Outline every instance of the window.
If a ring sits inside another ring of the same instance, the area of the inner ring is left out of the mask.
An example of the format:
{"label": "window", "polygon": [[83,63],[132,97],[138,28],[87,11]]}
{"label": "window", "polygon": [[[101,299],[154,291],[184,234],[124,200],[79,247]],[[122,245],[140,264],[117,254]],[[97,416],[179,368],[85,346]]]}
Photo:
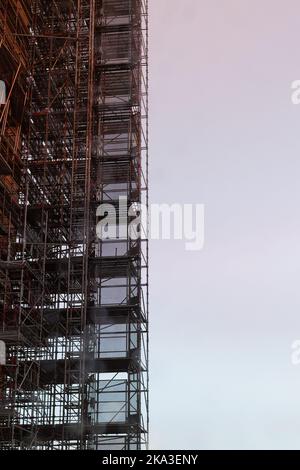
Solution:
{"label": "window", "polygon": [[6,100],[6,85],[4,81],[0,80],[0,105],[1,105],[5,104]]}

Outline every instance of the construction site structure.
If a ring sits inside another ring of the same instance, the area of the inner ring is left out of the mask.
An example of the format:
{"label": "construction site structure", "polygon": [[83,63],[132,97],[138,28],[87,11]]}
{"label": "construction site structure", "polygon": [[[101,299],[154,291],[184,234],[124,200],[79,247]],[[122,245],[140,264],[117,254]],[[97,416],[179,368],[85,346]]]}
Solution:
{"label": "construction site structure", "polygon": [[[0,80],[2,95],[0,114],[0,339],[6,347],[6,361],[0,367],[0,449],[51,449],[140,450],[148,447],[148,251],[147,228],[140,222],[137,226],[138,236],[132,238],[128,227],[140,217],[140,204],[148,205],[148,0],[0,0]],[[115,226],[115,236],[99,237],[99,227]]]}

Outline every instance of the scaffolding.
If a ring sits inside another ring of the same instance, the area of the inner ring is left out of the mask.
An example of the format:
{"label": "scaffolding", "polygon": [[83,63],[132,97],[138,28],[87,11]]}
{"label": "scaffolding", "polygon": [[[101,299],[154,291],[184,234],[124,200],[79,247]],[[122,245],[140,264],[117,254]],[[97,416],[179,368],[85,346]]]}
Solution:
{"label": "scaffolding", "polygon": [[[0,238],[1,248],[0,271],[0,339],[6,342],[7,362],[0,370],[0,449],[95,449],[138,450],[146,448],[148,443],[148,251],[147,228],[139,224],[140,237],[129,237],[128,225],[139,216],[141,203],[148,208],[148,0],[14,0],[1,1],[0,12],[1,30],[0,73],[6,76],[8,94],[5,105],[1,106],[0,175]],[[98,207],[108,203],[117,214],[116,237],[101,240],[97,235]]]}

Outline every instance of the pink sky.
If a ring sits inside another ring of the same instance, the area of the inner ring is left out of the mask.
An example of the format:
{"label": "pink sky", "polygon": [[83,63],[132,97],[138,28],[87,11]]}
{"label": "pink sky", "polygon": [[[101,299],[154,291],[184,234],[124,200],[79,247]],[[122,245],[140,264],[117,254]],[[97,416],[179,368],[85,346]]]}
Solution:
{"label": "pink sky", "polygon": [[300,108],[290,103],[290,86],[292,81],[300,78],[300,60],[298,56],[300,2],[292,0],[150,0],[150,46],[151,202],[205,203],[206,209],[206,244],[203,253],[187,253],[180,242],[151,242],[151,416],[152,448],[271,448],[300,448],[300,367],[293,367],[290,362],[291,343],[300,337],[300,185]]}

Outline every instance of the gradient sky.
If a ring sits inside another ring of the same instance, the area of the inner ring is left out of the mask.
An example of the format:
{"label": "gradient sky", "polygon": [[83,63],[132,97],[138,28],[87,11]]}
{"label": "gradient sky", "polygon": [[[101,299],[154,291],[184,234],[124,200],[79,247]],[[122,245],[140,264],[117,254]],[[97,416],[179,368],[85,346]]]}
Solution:
{"label": "gradient sky", "polygon": [[300,366],[291,366],[291,343],[300,336],[300,107],[291,104],[290,82],[300,78],[299,39],[300,0],[150,0],[150,73],[151,203],[204,203],[206,207],[206,243],[203,252],[186,252],[182,242],[156,241],[151,242],[151,297],[151,448],[158,449],[300,449]]}

